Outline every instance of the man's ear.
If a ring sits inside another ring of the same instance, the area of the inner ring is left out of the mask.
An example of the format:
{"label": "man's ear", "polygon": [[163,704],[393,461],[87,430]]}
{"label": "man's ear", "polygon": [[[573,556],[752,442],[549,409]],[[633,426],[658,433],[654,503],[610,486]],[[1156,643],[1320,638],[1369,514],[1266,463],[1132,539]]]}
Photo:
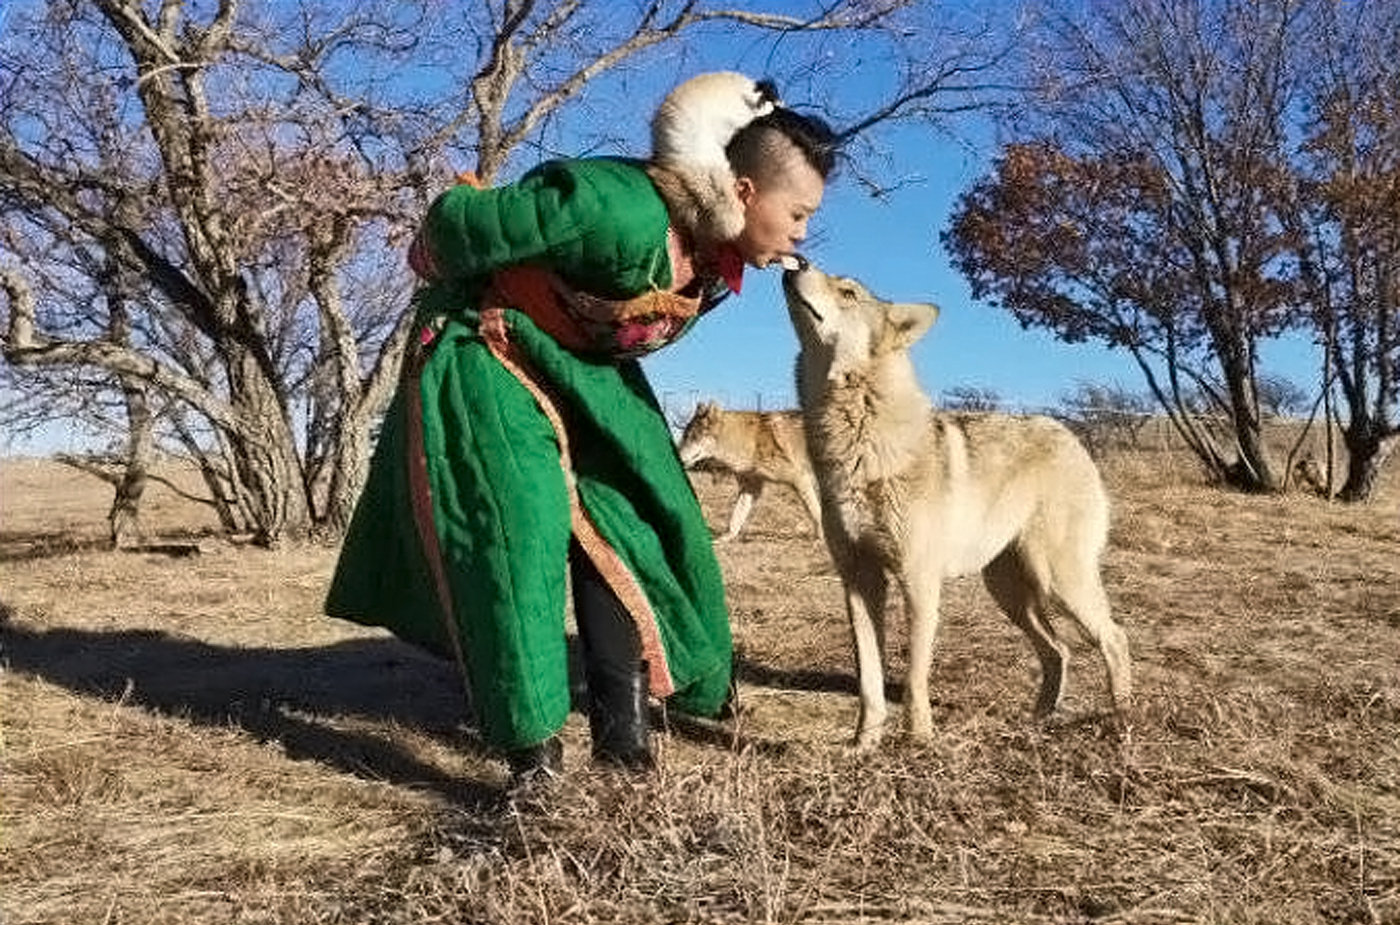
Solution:
{"label": "man's ear", "polygon": [[757,187],[752,178],[745,176],[738,176],[735,182],[735,192],[740,203],[747,207],[757,194]]}
{"label": "man's ear", "polygon": [[887,311],[887,320],[896,345],[900,349],[907,348],[923,336],[938,317],[939,311],[938,306],[928,303],[895,303],[890,305]]}

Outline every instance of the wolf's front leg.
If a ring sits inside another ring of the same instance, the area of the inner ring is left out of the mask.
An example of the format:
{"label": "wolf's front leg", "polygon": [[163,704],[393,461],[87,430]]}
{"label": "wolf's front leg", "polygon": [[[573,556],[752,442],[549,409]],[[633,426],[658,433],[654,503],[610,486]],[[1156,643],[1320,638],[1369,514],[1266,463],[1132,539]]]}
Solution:
{"label": "wolf's front leg", "polygon": [[933,731],[929,689],[935,639],[939,618],[941,583],[940,573],[932,569],[924,569],[919,574],[905,577],[905,607],[910,629],[906,692],[909,735],[916,742],[925,743],[931,740]]}
{"label": "wolf's front leg", "polygon": [[819,490],[814,478],[807,478],[799,481],[795,487],[812,522],[818,540],[824,539],[823,516],[821,508]]}
{"label": "wolf's front leg", "polygon": [[737,538],[751,513],[755,495],[745,491],[739,495],[731,512],[727,532],[719,539],[726,542]]}
{"label": "wolf's front leg", "polygon": [[739,483],[740,493],[731,512],[729,523],[727,531],[719,540],[726,542],[737,538],[751,514],[754,503],[762,492],[763,484],[761,479],[744,477],[739,477]]}
{"label": "wolf's front leg", "polygon": [[888,713],[884,690],[883,655],[883,629],[886,581],[883,569],[857,561],[851,563],[853,574],[847,577],[846,586],[847,609],[856,652],[860,699],[860,710],[854,745],[857,751],[867,751],[879,745]]}

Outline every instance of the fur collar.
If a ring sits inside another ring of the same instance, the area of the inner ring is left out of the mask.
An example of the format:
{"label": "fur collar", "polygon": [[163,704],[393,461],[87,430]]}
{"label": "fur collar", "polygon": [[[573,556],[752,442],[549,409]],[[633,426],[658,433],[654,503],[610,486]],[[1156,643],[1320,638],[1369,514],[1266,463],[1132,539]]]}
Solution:
{"label": "fur collar", "polygon": [[733,175],[728,171],[683,168],[675,165],[662,165],[653,161],[646,164],[646,170],[666,205],[672,225],[692,249],[709,250],[716,244],[733,240],[743,229],[743,214],[733,187]]}

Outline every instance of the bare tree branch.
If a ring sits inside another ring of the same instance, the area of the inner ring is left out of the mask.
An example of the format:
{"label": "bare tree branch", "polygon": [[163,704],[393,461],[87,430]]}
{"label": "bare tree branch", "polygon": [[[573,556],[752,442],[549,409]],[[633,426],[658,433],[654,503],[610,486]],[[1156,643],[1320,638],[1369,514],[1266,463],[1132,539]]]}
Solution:
{"label": "bare tree branch", "polygon": [[243,432],[242,424],[232,410],[209,393],[200,383],[136,350],[103,341],[73,342],[35,334],[33,298],[28,286],[14,271],[0,269],[0,288],[9,300],[9,326],[3,349],[6,361],[19,365],[61,365],[97,367],[140,380],[204,409],[216,423],[236,432]]}

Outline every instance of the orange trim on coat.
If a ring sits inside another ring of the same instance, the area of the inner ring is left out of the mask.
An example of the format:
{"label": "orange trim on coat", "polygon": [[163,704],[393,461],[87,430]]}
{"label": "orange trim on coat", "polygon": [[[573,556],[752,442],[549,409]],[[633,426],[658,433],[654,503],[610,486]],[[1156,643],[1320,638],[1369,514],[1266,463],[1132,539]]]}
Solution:
{"label": "orange trim on coat", "polygon": [[499,269],[493,274],[490,288],[483,299],[484,305],[517,306],[527,313],[538,327],[562,346],[573,351],[585,350],[592,346],[586,334],[566,311],[547,271],[527,265],[515,265]]}
{"label": "orange trim on coat", "polygon": [[456,624],[453,598],[434,518],[424,438],[421,386],[421,376],[429,350],[420,343],[411,342],[403,364],[400,386],[405,398],[405,453],[412,514],[427,565],[432,576],[447,636],[450,641],[469,705],[472,700],[470,681],[459,631]]}
{"label": "orange trim on coat", "polygon": [[648,666],[650,692],[659,699],[674,694],[675,689],[661,640],[656,614],[630,570],[594,524],[582,506],[573,474],[567,434],[562,417],[546,383],[539,378],[510,337],[502,308],[490,308],[482,311],[479,331],[491,352],[533,395],[553,427],[559,443],[561,462],[570,499],[572,531],[580,546],[589,557],[637,628],[642,656]]}

